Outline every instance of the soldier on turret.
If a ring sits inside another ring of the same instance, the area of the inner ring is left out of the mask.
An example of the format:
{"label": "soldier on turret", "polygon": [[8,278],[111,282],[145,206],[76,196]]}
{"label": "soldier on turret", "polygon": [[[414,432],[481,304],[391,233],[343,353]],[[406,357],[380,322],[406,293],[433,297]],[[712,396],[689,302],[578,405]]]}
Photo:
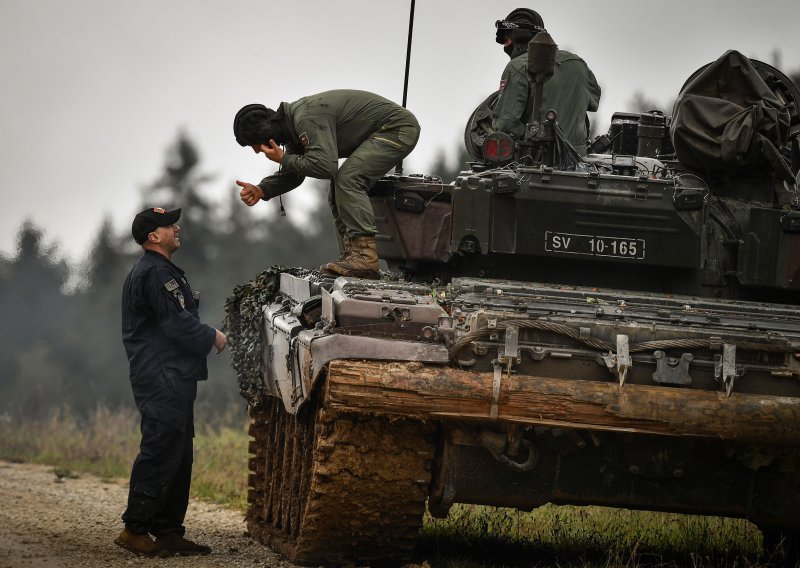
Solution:
{"label": "soldier on turret", "polygon": [[[524,136],[525,127],[531,116],[533,100],[526,68],[528,43],[536,34],[545,30],[542,17],[536,12],[527,8],[516,8],[505,19],[496,21],[496,42],[500,44],[511,59],[503,71],[499,88],[500,94],[492,114],[492,129],[507,133],[517,140]],[[601,90],[591,70],[579,56],[563,50],[557,50],[554,74],[544,85],[542,112],[552,109],[556,111],[561,129],[579,154],[585,155],[589,130],[587,111],[597,112]]]}

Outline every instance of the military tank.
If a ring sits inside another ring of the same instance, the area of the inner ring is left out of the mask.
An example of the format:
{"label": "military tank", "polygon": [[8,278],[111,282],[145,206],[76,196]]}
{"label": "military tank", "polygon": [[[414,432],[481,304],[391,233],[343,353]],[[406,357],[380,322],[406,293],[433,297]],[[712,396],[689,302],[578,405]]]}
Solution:
{"label": "military tank", "polygon": [[800,529],[800,208],[800,91],[775,68],[730,52],[693,75],[682,90],[672,115],[616,113],[608,134],[596,139],[586,157],[576,156],[559,132],[556,113],[539,109],[540,89],[552,69],[553,40],[540,32],[529,49],[529,73],[534,89],[534,109],[524,140],[513,140],[504,133],[467,129],[475,161],[449,186],[432,176],[387,176],[370,191],[379,229],[379,253],[390,269],[382,280],[329,279],[310,269],[273,267],[234,291],[228,303],[229,336],[242,393],[248,399],[251,425],[248,527],[253,536],[301,565],[396,562],[410,557],[426,505],[433,516],[444,517],[455,502],[532,509],[546,503],[594,505],[748,518],[770,539],[796,542]]}

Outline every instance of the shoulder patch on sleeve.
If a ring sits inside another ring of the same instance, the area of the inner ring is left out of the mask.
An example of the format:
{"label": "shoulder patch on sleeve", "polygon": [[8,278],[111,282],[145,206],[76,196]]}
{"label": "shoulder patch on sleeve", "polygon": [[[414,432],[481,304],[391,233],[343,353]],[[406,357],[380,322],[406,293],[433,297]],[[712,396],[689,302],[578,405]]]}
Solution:
{"label": "shoulder patch on sleeve", "polygon": [[168,292],[172,292],[179,288],[179,286],[175,279],[174,278],[164,283],[164,287]]}
{"label": "shoulder patch on sleeve", "polygon": [[305,147],[309,144],[309,138],[306,132],[302,132],[299,136],[300,143]]}

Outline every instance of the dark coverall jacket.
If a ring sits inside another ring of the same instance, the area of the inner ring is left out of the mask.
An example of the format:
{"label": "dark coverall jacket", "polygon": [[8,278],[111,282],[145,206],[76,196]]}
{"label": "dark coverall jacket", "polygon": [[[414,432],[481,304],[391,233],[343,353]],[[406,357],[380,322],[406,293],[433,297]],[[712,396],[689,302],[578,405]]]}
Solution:
{"label": "dark coverall jacket", "polygon": [[213,346],[216,332],[213,328],[200,322],[198,310],[198,295],[193,293],[182,270],[161,254],[146,250],[125,279],[122,297],[122,337],[130,365],[130,378],[135,402],[142,416],[140,451],[132,468],[127,509],[122,517],[128,530],[138,533],[164,534],[170,532],[184,533],[183,522],[188,503],[192,467],[193,407],[198,381],[208,379],[206,357]]}
{"label": "dark coverall jacket", "polygon": [[[332,90],[303,98],[291,103],[280,103],[283,114],[283,129],[288,135],[281,171],[264,179],[258,184],[267,200],[292,190],[302,183],[305,176],[332,180],[329,201],[338,233],[349,237],[372,236],[377,232],[373,213],[367,192],[372,185],[413,150],[419,138],[420,128],[415,116],[403,107],[376,94],[355,90]],[[340,168],[337,161],[341,158],[348,158]]]}
{"label": "dark coverall jacket", "polygon": [[[594,75],[585,62],[579,56],[563,50],[558,50],[556,54],[554,74],[545,82],[543,90],[542,113],[550,109],[557,110],[557,121],[562,131],[581,156],[586,154],[588,133],[586,111],[597,111],[601,94],[601,90]],[[500,87],[501,93],[495,106],[492,124],[493,129],[507,133],[516,139],[523,139],[526,125],[530,120],[533,104],[533,93],[527,74],[527,51],[522,51],[519,55],[515,55],[505,68],[501,77]]]}

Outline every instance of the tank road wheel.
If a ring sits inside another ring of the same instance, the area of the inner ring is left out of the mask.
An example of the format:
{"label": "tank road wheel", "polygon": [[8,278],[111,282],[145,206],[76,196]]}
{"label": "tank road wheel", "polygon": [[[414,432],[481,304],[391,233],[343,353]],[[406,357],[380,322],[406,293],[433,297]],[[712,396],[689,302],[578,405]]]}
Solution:
{"label": "tank road wheel", "polygon": [[434,449],[432,427],[412,420],[394,420],[357,414],[341,414],[309,400],[296,417],[287,413],[281,401],[270,397],[250,410],[250,466],[247,523],[253,537],[297,563],[321,565],[352,563],[400,562],[411,557],[424,510],[431,475],[430,465]]}

